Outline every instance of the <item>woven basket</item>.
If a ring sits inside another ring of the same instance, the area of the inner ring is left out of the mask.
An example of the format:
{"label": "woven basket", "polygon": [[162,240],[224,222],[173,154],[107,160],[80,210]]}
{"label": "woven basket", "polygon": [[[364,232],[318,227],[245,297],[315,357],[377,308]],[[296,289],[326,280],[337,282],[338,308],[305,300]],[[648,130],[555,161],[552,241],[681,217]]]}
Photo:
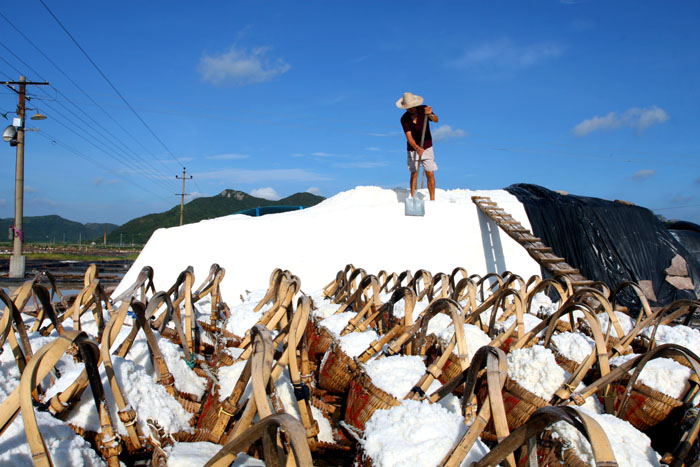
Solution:
{"label": "woven basket", "polygon": [[357,363],[344,352],[338,342],[333,342],[327,352],[327,354],[319,371],[319,386],[333,394],[346,394],[351,381],[355,377],[358,370]]}
{"label": "woven basket", "polygon": [[317,366],[321,364],[321,360],[333,341],[333,338],[329,331],[320,326],[318,321],[314,318],[310,318],[305,330],[305,336],[308,348],[309,360]]}
{"label": "woven basket", "polygon": [[[550,405],[549,401],[541,398],[532,393],[521,386],[509,377],[507,377],[503,390],[503,400],[508,426],[511,431],[523,425],[538,408]],[[495,430],[492,419],[487,425],[482,436],[483,439],[495,440]],[[484,380],[477,394],[478,400],[481,405],[488,395],[488,388]]]}
{"label": "woven basket", "polygon": [[[638,429],[642,431],[654,426],[664,420],[672,410],[683,405],[682,401],[669,396],[651,388],[637,381],[633,387],[625,412],[621,414],[621,418],[626,420]],[[616,384],[612,386],[615,397],[614,407],[617,409],[626,389],[626,384]]]}
{"label": "woven basket", "polygon": [[553,353],[556,361],[563,369],[572,374],[574,373],[576,369],[580,366],[580,364],[563,356],[562,354],[557,351],[555,347],[551,347],[550,349]]}
{"label": "woven basket", "polygon": [[400,403],[395,397],[379,388],[373,384],[370,377],[364,373],[360,373],[358,377],[353,379],[350,384],[344,419],[347,424],[364,431],[365,424],[376,410],[381,409],[388,409],[394,406],[400,405]]}

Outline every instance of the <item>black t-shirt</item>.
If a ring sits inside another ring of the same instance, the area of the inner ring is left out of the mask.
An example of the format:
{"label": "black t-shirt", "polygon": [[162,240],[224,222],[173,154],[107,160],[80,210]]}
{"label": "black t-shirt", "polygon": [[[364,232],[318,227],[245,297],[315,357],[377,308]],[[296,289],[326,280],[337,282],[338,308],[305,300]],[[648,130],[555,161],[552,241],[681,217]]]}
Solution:
{"label": "black t-shirt", "polygon": [[[425,120],[425,104],[418,107],[416,123],[413,123],[412,116],[407,110],[401,118],[401,123],[404,133],[410,131],[417,145],[421,145],[421,138],[423,127],[423,123]],[[429,120],[428,119],[424,142],[421,148],[426,149],[432,147],[432,140],[430,130]],[[407,142],[407,149],[412,151],[413,149]]]}

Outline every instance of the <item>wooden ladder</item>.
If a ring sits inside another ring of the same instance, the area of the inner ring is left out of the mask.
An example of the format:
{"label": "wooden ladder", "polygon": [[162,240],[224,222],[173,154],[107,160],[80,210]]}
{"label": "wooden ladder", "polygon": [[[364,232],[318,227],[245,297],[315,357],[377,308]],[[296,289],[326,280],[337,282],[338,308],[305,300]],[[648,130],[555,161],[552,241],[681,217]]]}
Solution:
{"label": "wooden ladder", "polygon": [[491,219],[512,238],[524,247],[531,257],[552,274],[555,278],[563,276],[569,279],[573,288],[589,286],[595,283],[581,274],[579,270],[566,263],[565,259],[555,255],[550,247],[546,246],[539,238],[534,236],[531,231],[523,226],[509,214],[488,197],[478,196],[472,196],[472,200],[482,212]]}

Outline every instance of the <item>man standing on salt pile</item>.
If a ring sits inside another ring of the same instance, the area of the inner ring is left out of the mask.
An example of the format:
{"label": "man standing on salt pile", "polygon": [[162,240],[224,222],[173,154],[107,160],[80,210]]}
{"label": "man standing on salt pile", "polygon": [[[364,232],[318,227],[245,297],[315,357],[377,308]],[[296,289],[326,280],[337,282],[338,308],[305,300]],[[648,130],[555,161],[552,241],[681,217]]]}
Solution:
{"label": "man standing on salt pile", "polygon": [[[422,164],[426,176],[430,200],[435,200],[435,179],[434,172],[437,168],[434,158],[430,129],[428,121],[438,122],[438,118],[432,111],[430,106],[422,105],[423,98],[406,91],[396,103],[396,107],[408,110],[401,116],[401,124],[407,139],[407,163],[410,174],[411,197],[415,195],[419,165]],[[423,138],[423,128],[424,124],[426,125],[425,133]],[[422,146],[417,142],[423,140]]]}

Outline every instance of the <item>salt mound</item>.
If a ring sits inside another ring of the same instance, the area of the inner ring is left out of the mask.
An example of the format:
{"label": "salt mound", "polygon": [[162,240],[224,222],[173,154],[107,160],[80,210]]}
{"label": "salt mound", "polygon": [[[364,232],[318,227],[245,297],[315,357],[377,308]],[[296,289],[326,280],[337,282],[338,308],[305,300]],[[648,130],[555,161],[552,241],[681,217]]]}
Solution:
{"label": "salt mound", "polygon": [[558,365],[551,350],[540,345],[536,345],[530,348],[513,350],[507,357],[508,369],[508,376],[524,388],[543,399],[549,400],[557,389],[566,381],[565,371]]}
{"label": "salt mound", "polygon": [[[635,428],[628,422],[609,414],[598,414],[584,409],[580,409],[599,423],[607,436],[613,452],[620,467],[660,466],[659,455],[652,449],[650,440],[646,435]],[[590,444],[580,432],[566,422],[558,422],[552,425],[554,436],[565,440],[566,446],[573,448],[579,458],[589,465],[594,465],[594,460]]]}
{"label": "salt mound", "polygon": [[[363,440],[361,442],[365,454],[372,459],[372,464],[379,467],[420,466],[437,465],[463,435],[468,427],[460,413],[448,410],[439,404],[431,404],[426,401],[403,400],[399,406],[386,410],[377,410],[366,424]],[[465,459],[463,466],[479,460],[490,451],[481,440],[477,440]]]}
{"label": "salt mound", "polygon": [[[336,195],[315,206],[302,210],[257,217],[233,215],[155,231],[113,294],[118,295],[134,282],[143,266],[153,266],[156,290],[166,290],[187,266],[194,266],[196,284],[205,278],[212,264],[217,263],[227,270],[221,285],[222,298],[230,303],[249,290],[268,288],[270,272],[279,267],[288,269],[301,278],[304,292],[322,289],[347,263],[359,264],[368,271],[397,271],[426,269],[434,273],[442,271],[448,273],[458,266],[465,267],[469,272],[484,275],[489,272],[516,271],[523,277],[539,274],[541,269],[522,247],[483,216],[471,200],[471,196],[489,196],[528,229],[530,224],[524,208],[516,198],[504,190],[473,191],[467,190],[436,190],[436,200],[426,203],[425,217],[405,216],[404,206],[407,190],[362,186]],[[415,237],[406,232],[428,232],[440,225],[440,241],[432,244],[430,248],[416,248]],[[358,230],[349,226],[360,225],[375,227],[381,226],[381,234],[376,241],[368,242],[358,241]],[[284,224],[284,237],[276,237],[271,234]],[[455,245],[483,245],[485,248],[455,248]],[[314,261],[309,261],[309,253],[323,253],[314,255]]]}

